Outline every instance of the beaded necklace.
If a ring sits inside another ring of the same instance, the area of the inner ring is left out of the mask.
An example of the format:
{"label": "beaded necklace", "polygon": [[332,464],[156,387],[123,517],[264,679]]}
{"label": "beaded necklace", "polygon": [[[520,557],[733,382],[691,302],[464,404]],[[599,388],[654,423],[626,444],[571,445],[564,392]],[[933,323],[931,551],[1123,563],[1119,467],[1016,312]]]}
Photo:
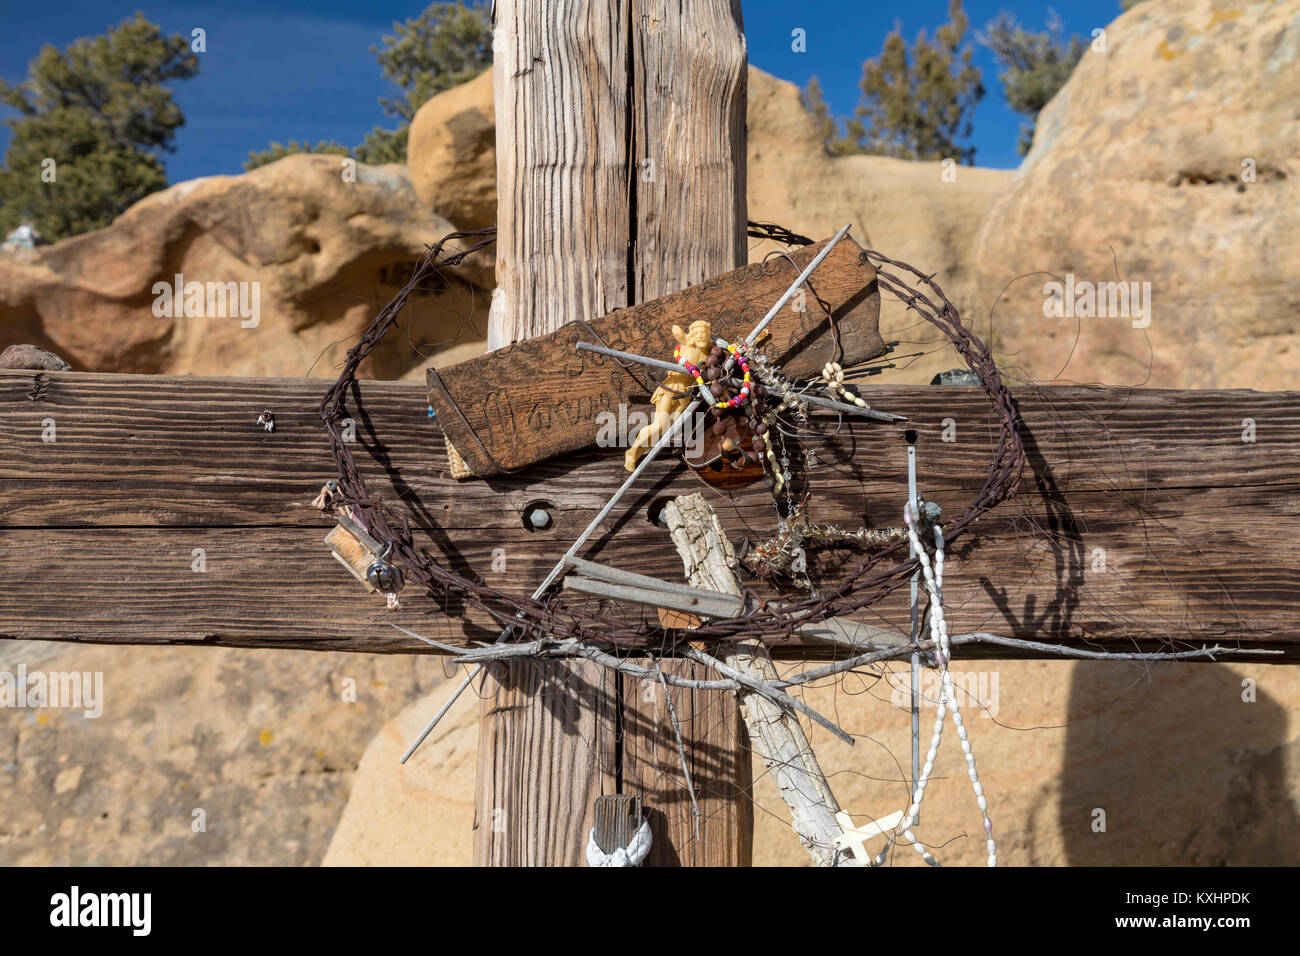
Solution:
{"label": "beaded necklace", "polygon": [[[996,844],[988,811],[988,803],[978,772],[967,729],[961,715],[959,702],[948,667],[951,651],[946,618],[943,612],[942,588],[944,565],[944,537],[940,526],[934,524],[935,554],[933,562],[921,543],[918,532],[921,519],[912,502],[908,502],[904,509],[904,520],[913,555],[919,560],[931,601],[929,620],[931,637],[938,645],[935,654],[941,673],[942,681],[932,738],[909,808],[901,824],[902,836],[930,865],[938,865],[934,858],[916,837],[911,827],[915,826],[941,741],[944,722],[950,712],[952,717],[968,769],[968,775],[981,815],[986,838],[987,862],[990,867],[996,866]],[[884,850],[876,860],[877,865],[884,863]]]}
{"label": "beaded necklace", "polygon": [[[737,395],[725,400],[713,400],[715,407],[728,408],[738,408],[748,400],[750,393],[751,378],[748,361],[744,354],[745,342],[726,345],[726,349],[736,360],[743,373],[742,386]],[[705,386],[706,382],[701,369],[680,355],[682,347],[679,343],[674,349],[674,359],[693,376],[698,386]]]}

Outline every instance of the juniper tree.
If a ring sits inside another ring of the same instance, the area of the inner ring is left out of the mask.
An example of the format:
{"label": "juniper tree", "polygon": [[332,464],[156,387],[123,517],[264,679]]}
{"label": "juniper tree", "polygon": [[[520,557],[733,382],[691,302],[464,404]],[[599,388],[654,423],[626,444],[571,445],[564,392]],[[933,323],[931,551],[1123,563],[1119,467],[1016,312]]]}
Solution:
{"label": "juniper tree", "polygon": [[922,29],[909,47],[898,26],[885,39],[881,53],[863,64],[862,98],[842,137],[821,100],[820,89],[811,82],[804,95],[805,103],[819,120],[829,151],[840,153],[873,153],[908,159],[933,160],[951,157],[967,164],[974,161],[975,147],[957,145],[959,140],[971,135],[973,110],[985,91],[969,45],[961,45],[970,23],[959,0],[950,0],[949,22],[939,27],[932,38]]}
{"label": "juniper tree", "polygon": [[0,174],[0,231],[6,232],[28,220],[45,236],[55,239],[103,227],[134,203],[167,185],[161,154],[172,151],[175,132],[185,121],[166,82],[194,76],[199,68],[188,38],[178,35],[166,36],[139,12],[102,35],[78,39],[61,51],[47,44],[30,63],[27,79],[14,85],[0,78],[0,101],[18,113],[4,121],[12,133]]}
{"label": "juniper tree", "polygon": [[370,48],[379,63],[383,76],[401,89],[400,97],[379,99],[384,113],[400,121],[393,131],[375,126],[356,149],[357,157],[367,163],[404,162],[410,122],[421,105],[434,95],[474,78],[492,63],[490,11],[484,0],[476,0],[470,7],[459,1],[433,3],[417,17],[394,25],[394,35],[384,37],[382,46]]}
{"label": "juniper tree", "polygon": [[1025,30],[1010,13],[1003,11],[976,38],[988,47],[1003,69],[999,76],[1008,105],[1029,120],[1022,125],[1018,145],[1020,155],[1026,155],[1032,143],[1036,119],[1041,110],[1067,81],[1086,49],[1085,41],[1073,35],[1067,43],[1062,37],[1063,23],[1055,11],[1049,11],[1045,32],[1033,33]]}
{"label": "juniper tree", "polygon": [[819,138],[829,152],[837,154],[859,152],[848,138],[840,134],[839,122],[831,115],[829,107],[823,96],[818,78],[814,75],[801,93],[801,100],[804,106],[812,115],[817,125]]}

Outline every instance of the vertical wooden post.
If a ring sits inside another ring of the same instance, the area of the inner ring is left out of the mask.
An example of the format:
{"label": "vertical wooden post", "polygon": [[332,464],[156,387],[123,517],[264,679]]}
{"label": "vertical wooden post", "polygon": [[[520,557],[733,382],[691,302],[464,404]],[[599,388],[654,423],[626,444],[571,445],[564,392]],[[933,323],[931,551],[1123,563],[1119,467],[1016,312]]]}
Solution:
{"label": "vertical wooden post", "polygon": [[[747,64],[739,0],[573,0],[562,5],[535,0],[498,0],[493,28],[498,170],[498,300],[488,338],[492,348],[662,295],[739,266],[745,261],[745,101]],[[679,762],[662,687],[648,689],[586,664],[527,665],[493,669],[484,689],[475,822],[476,864],[580,865],[597,795],[618,792],[641,797],[655,834],[648,865],[747,865],[751,860],[752,812],[749,801],[749,757],[734,696],[674,690],[672,701],[686,744],[701,813],[697,826]]]}

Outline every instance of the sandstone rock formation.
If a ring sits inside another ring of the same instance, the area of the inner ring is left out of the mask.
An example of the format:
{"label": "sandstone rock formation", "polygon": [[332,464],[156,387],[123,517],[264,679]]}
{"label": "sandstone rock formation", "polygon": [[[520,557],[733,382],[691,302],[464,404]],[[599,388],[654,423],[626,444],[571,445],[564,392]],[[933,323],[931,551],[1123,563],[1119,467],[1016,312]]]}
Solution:
{"label": "sandstone rock formation", "polygon": [[[1067,84],[1040,114],[1032,150],[982,223],[977,241],[980,297],[987,304],[1020,275],[996,310],[997,347],[1030,378],[1151,386],[1295,388],[1294,351],[1300,342],[1300,271],[1294,266],[1300,249],[1300,113],[1300,16],[1295,3],[1154,0],[1136,5],[1105,29],[1106,52],[1087,51]],[[1150,325],[1121,316],[1044,316],[1046,272],[1088,283],[1123,282],[1150,283]]]}
{"label": "sandstone rock formation", "polygon": [[490,68],[475,79],[433,97],[418,111],[411,125],[408,143],[408,163],[415,192],[426,208],[466,229],[479,229],[496,222],[496,174],[495,123],[492,72]]}
{"label": "sandstone rock formation", "polygon": [[156,646],[123,647],[0,640],[0,672],[100,674],[100,717],[85,717],[83,707],[0,708],[0,865],[300,865],[320,862],[347,797],[361,752],[390,717],[438,684],[444,673],[440,661],[427,657]]}
{"label": "sandstone rock formation", "polygon": [[478,734],[478,700],[468,692],[404,766],[399,761],[407,747],[460,683],[460,673],[411,705],[387,723],[364,752],[347,805],[356,809],[344,812],[322,862],[325,866],[442,866],[467,865],[471,862]]}
{"label": "sandstone rock formation", "polygon": [[[59,353],[78,370],[281,376],[332,373],[352,340],[401,285],[426,245],[453,228],[445,219],[421,211],[403,166],[355,166],[353,178],[337,156],[293,155],[240,176],[216,176],[177,184],[136,204],[107,228],[39,248],[0,252],[0,344],[32,343]],[[483,338],[491,267],[485,260],[449,277],[448,287],[414,299],[401,326],[428,354]],[[400,335],[379,349],[364,372],[373,377],[421,376],[426,363]],[[179,273],[185,304],[197,306],[191,315],[161,289],[174,286]],[[191,301],[186,285],[202,283],[203,293]]]}
{"label": "sandstone rock formation", "polygon": [[[490,72],[425,103],[412,126],[409,168],[357,166],[351,183],[339,157],[295,155],[240,176],[217,176],[181,183],[139,202],[109,227],[48,246],[0,252],[0,345],[31,343],[62,354],[77,370],[254,375],[330,375],[354,337],[397,290],[426,244],[453,228],[478,228],[495,220],[495,139]],[[980,214],[1009,173],[965,168],[947,183],[940,164],[912,164],[876,157],[831,158],[820,148],[793,85],[750,70],[750,218],[782,223],[812,236],[827,235],[849,220],[862,240],[934,272],[962,307],[968,298],[970,245]],[[489,255],[448,276],[447,284],[413,300],[398,335],[377,350],[362,373],[377,378],[419,377],[426,362],[409,343],[441,365],[481,352],[493,279]],[[910,368],[908,380],[921,381],[953,363],[947,356]],[[907,329],[913,322],[896,303],[885,302],[885,329]],[[185,314],[190,282],[204,286],[198,314]],[[159,283],[173,287],[181,274],[181,295],[160,301]],[[770,243],[753,243],[753,259],[773,251]]]}

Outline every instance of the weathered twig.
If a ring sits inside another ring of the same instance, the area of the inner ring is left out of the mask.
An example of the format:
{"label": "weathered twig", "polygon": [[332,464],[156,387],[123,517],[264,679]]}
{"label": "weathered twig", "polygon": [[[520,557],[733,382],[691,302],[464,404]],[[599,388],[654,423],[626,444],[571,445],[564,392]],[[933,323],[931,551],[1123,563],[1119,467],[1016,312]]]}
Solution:
{"label": "weathered twig", "polygon": [[[1120,661],[1156,661],[1189,660],[1203,657],[1212,660],[1217,656],[1282,655],[1281,650],[1225,648],[1219,645],[1186,651],[1170,652],[1099,652],[998,636],[981,632],[974,632],[948,638],[951,645],[982,643],[995,643],[1072,658]],[[892,648],[874,650],[837,662],[808,670],[777,682],[778,686],[794,686],[808,683],[874,663],[907,657],[916,650],[927,651],[936,647],[935,641],[922,641],[915,644],[909,643]]]}
{"label": "weathered twig", "polygon": [[[620,673],[645,680],[658,681],[661,673],[658,669],[638,665],[626,658],[620,658],[573,639],[553,641],[543,640],[510,644],[483,644],[473,649],[446,644],[415,633],[399,625],[392,626],[467,663],[480,664],[522,660],[546,660],[580,658],[587,659]],[[671,685],[695,690],[739,691],[743,685],[736,680],[727,677],[710,680],[687,678],[666,672],[661,675]],[[771,693],[780,693],[780,687],[772,686]]]}
{"label": "weathered twig", "polygon": [[1186,660],[1204,657],[1212,660],[1216,656],[1269,656],[1284,654],[1282,650],[1248,648],[1226,648],[1220,645],[1184,651],[1132,652],[1109,652],[1088,650],[1000,636],[985,632],[972,632],[950,638],[950,644],[988,643],[1074,658],[1096,660]]}
{"label": "weathered twig", "polygon": [[[637,678],[658,681],[657,670],[636,665],[629,657],[618,657],[575,639],[547,640],[501,644],[484,644],[471,648],[447,644],[415,633],[399,625],[390,624],[395,628],[456,658],[463,663],[476,664],[510,660],[584,658]],[[1037,652],[1049,652],[1065,658],[1122,661],[1165,661],[1205,659],[1213,660],[1218,657],[1268,657],[1284,654],[1281,650],[1225,647],[1217,645],[1184,651],[1152,652],[1101,652],[998,636],[981,631],[949,637],[952,645],[986,643],[1003,644]],[[907,658],[915,651],[930,651],[935,645],[931,640],[874,649],[843,660],[760,684],[764,689],[775,693],[872,664]],[[695,689],[737,691],[748,685],[730,677],[708,680],[685,678],[667,672],[664,677],[674,686]],[[691,657],[690,648],[678,652],[680,656]],[[708,654],[695,658],[707,664]],[[634,649],[631,654],[647,653]]]}
{"label": "weathered twig", "polygon": [[768,677],[757,677],[736,668],[734,655],[728,655],[730,663],[722,661],[702,650],[688,647],[683,652],[683,656],[709,666],[719,673],[735,681],[743,688],[759,694],[780,706],[784,711],[803,713],[822,726],[851,747],[854,742],[853,737],[827,718],[798,699],[781,690],[781,682],[772,680]]}
{"label": "weathered twig", "polygon": [[[762,642],[751,639],[721,645],[721,660],[695,647],[685,652],[687,656],[740,683],[747,689],[740,696],[742,712],[754,749],[765,762],[791,812],[794,829],[817,865],[833,865],[849,862],[853,856],[838,848],[844,830],[836,814],[840,810],[794,711],[805,713],[851,744],[853,739],[788,694],[772,695],[773,683],[778,674]],[[692,585],[740,597],[742,591],[735,573],[735,554],[712,509],[699,494],[671,500],[665,510],[666,522]]]}

